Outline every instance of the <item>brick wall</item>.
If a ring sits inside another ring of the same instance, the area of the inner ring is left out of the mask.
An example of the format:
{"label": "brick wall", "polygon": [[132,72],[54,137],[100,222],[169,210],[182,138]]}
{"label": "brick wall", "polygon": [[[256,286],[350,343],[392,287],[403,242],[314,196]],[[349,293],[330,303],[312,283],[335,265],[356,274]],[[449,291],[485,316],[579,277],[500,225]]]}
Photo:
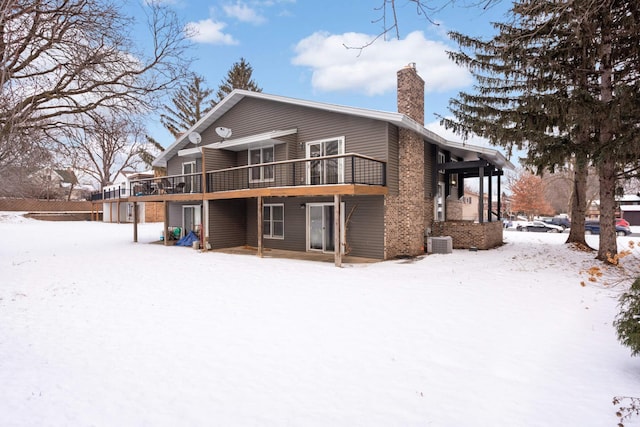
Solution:
{"label": "brick wall", "polygon": [[[424,253],[425,205],[425,187],[424,142],[420,135],[406,129],[400,129],[399,134],[398,162],[399,176],[399,190],[397,195],[389,195],[385,197],[385,258],[390,259],[399,256],[412,256]],[[398,111],[410,117],[419,123],[424,124],[424,82],[418,75],[414,66],[408,66],[398,72]]]}
{"label": "brick wall", "polygon": [[422,125],[424,125],[424,82],[418,74],[414,63],[406,66],[397,72],[397,106],[398,112],[411,118]]}
{"label": "brick wall", "polygon": [[467,249],[473,247],[483,250],[500,246],[503,242],[503,226],[501,221],[479,223],[471,221],[447,221],[443,222],[434,222],[432,225],[432,236],[451,236],[454,249]]}
{"label": "brick wall", "polygon": [[463,206],[464,206],[463,202],[450,196],[446,199],[446,221],[458,221],[463,219]]}

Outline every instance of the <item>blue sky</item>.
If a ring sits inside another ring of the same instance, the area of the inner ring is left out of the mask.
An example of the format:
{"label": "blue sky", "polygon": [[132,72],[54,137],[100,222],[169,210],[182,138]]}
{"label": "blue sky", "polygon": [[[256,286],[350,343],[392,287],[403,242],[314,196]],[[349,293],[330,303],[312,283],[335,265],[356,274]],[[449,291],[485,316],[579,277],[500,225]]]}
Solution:
{"label": "blue sky", "polygon": [[[489,36],[493,30],[489,23],[502,20],[510,2],[506,0],[486,10],[476,7],[466,7],[461,0],[429,16],[440,25],[435,25],[421,15],[405,0],[398,1],[400,39],[391,34],[385,39],[381,38],[364,50],[346,49],[343,45],[362,46],[371,40],[382,31],[382,22],[375,22],[383,16],[379,8],[384,0],[351,1],[337,0],[312,1],[308,0],[171,0],[171,5],[194,35],[192,52],[194,59],[191,69],[204,77],[207,85],[215,91],[233,64],[243,57],[253,66],[253,78],[265,93],[385,111],[396,111],[396,70],[413,61],[425,83],[425,121],[427,127],[450,139],[461,140],[438,126],[434,113],[448,115],[447,102],[461,90],[470,90],[473,81],[466,71],[449,61],[445,50],[455,50],[456,46],[446,36],[447,31],[454,30],[467,34]],[[161,126],[150,125],[150,133],[165,146],[172,142]],[[435,4],[445,0],[433,0]]]}

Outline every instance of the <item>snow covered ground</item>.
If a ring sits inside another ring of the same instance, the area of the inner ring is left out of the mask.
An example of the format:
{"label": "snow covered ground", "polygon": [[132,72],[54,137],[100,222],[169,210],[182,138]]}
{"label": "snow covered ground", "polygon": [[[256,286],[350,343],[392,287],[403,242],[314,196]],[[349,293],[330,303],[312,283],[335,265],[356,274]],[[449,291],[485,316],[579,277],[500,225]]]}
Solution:
{"label": "snow covered ground", "polygon": [[[0,212],[0,425],[5,426],[550,426],[614,426],[617,420],[611,398],[616,395],[640,396],[640,362],[617,342],[613,324],[621,287],[610,289],[598,284],[581,287],[582,271],[595,263],[592,254],[570,250],[563,244],[567,234],[505,232],[506,245],[496,250],[473,252],[457,250],[447,255],[431,255],[412,262],[405,260],[337,267],[326,263],[197,252],[193,249],[145,244],[159,238],[161,225],[148,223],[139,227],[139,244],[132,243],[132,226],[91,222],[39,222]],[[598,236],[587,236],[595,247]]]}

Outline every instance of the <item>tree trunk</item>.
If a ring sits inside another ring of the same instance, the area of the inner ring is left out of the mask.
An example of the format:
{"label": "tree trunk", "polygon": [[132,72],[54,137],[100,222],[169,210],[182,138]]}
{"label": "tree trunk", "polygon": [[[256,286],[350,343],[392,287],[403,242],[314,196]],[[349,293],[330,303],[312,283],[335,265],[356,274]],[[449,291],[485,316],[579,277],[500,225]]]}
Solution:
{"label": "tree trunk", "polygon": [[601,105],[599,119],[599,147],[601,154],[598,164],[600,188],[600,231],[598,259],[607,262],[610,256],[617,254],[617,245],[615,227],[615,220],[616,150],[612,149],[614,136],[614,132],[611,114],[611,104],[613,100],[613,69],[611,57],[612,48],[611,31],[611,17],[605,13],[602,18],[602,43],[600,57],[601,76],[600,81],[600,101]]}
{"label": "tree trunk", "polygon": [[571,224],[569,236],[566,243],[575,243],[587,246],[585,235],[585,221],[587,205],[586,198],[587,176],[588,178],[587,157],[582,153],[577,153],[575,157],[574,169],[573,188],[571,199]]}
{"label": "tree trunk", "polygon": [[615,206],[616,168],[614,159],[604,159],[600,165],[599,170],[600,194],[600,225],[599,248],[597,258],[602,261],[608,261],[609,258],[617,253],[617,243],[615,225]]}

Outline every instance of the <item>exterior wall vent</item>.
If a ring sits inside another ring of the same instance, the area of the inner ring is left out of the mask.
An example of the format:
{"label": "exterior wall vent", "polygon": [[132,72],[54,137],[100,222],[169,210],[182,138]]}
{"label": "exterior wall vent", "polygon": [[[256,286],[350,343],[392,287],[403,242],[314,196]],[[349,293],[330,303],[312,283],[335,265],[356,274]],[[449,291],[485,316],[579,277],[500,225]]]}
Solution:
{"label": "exterior wall vent", "polygon": [[444,236],[442,237],[432,237],[428,239],[428,243],[427,248],[429,253],[438,254],[447,254],[452,253],[452,236]]}

